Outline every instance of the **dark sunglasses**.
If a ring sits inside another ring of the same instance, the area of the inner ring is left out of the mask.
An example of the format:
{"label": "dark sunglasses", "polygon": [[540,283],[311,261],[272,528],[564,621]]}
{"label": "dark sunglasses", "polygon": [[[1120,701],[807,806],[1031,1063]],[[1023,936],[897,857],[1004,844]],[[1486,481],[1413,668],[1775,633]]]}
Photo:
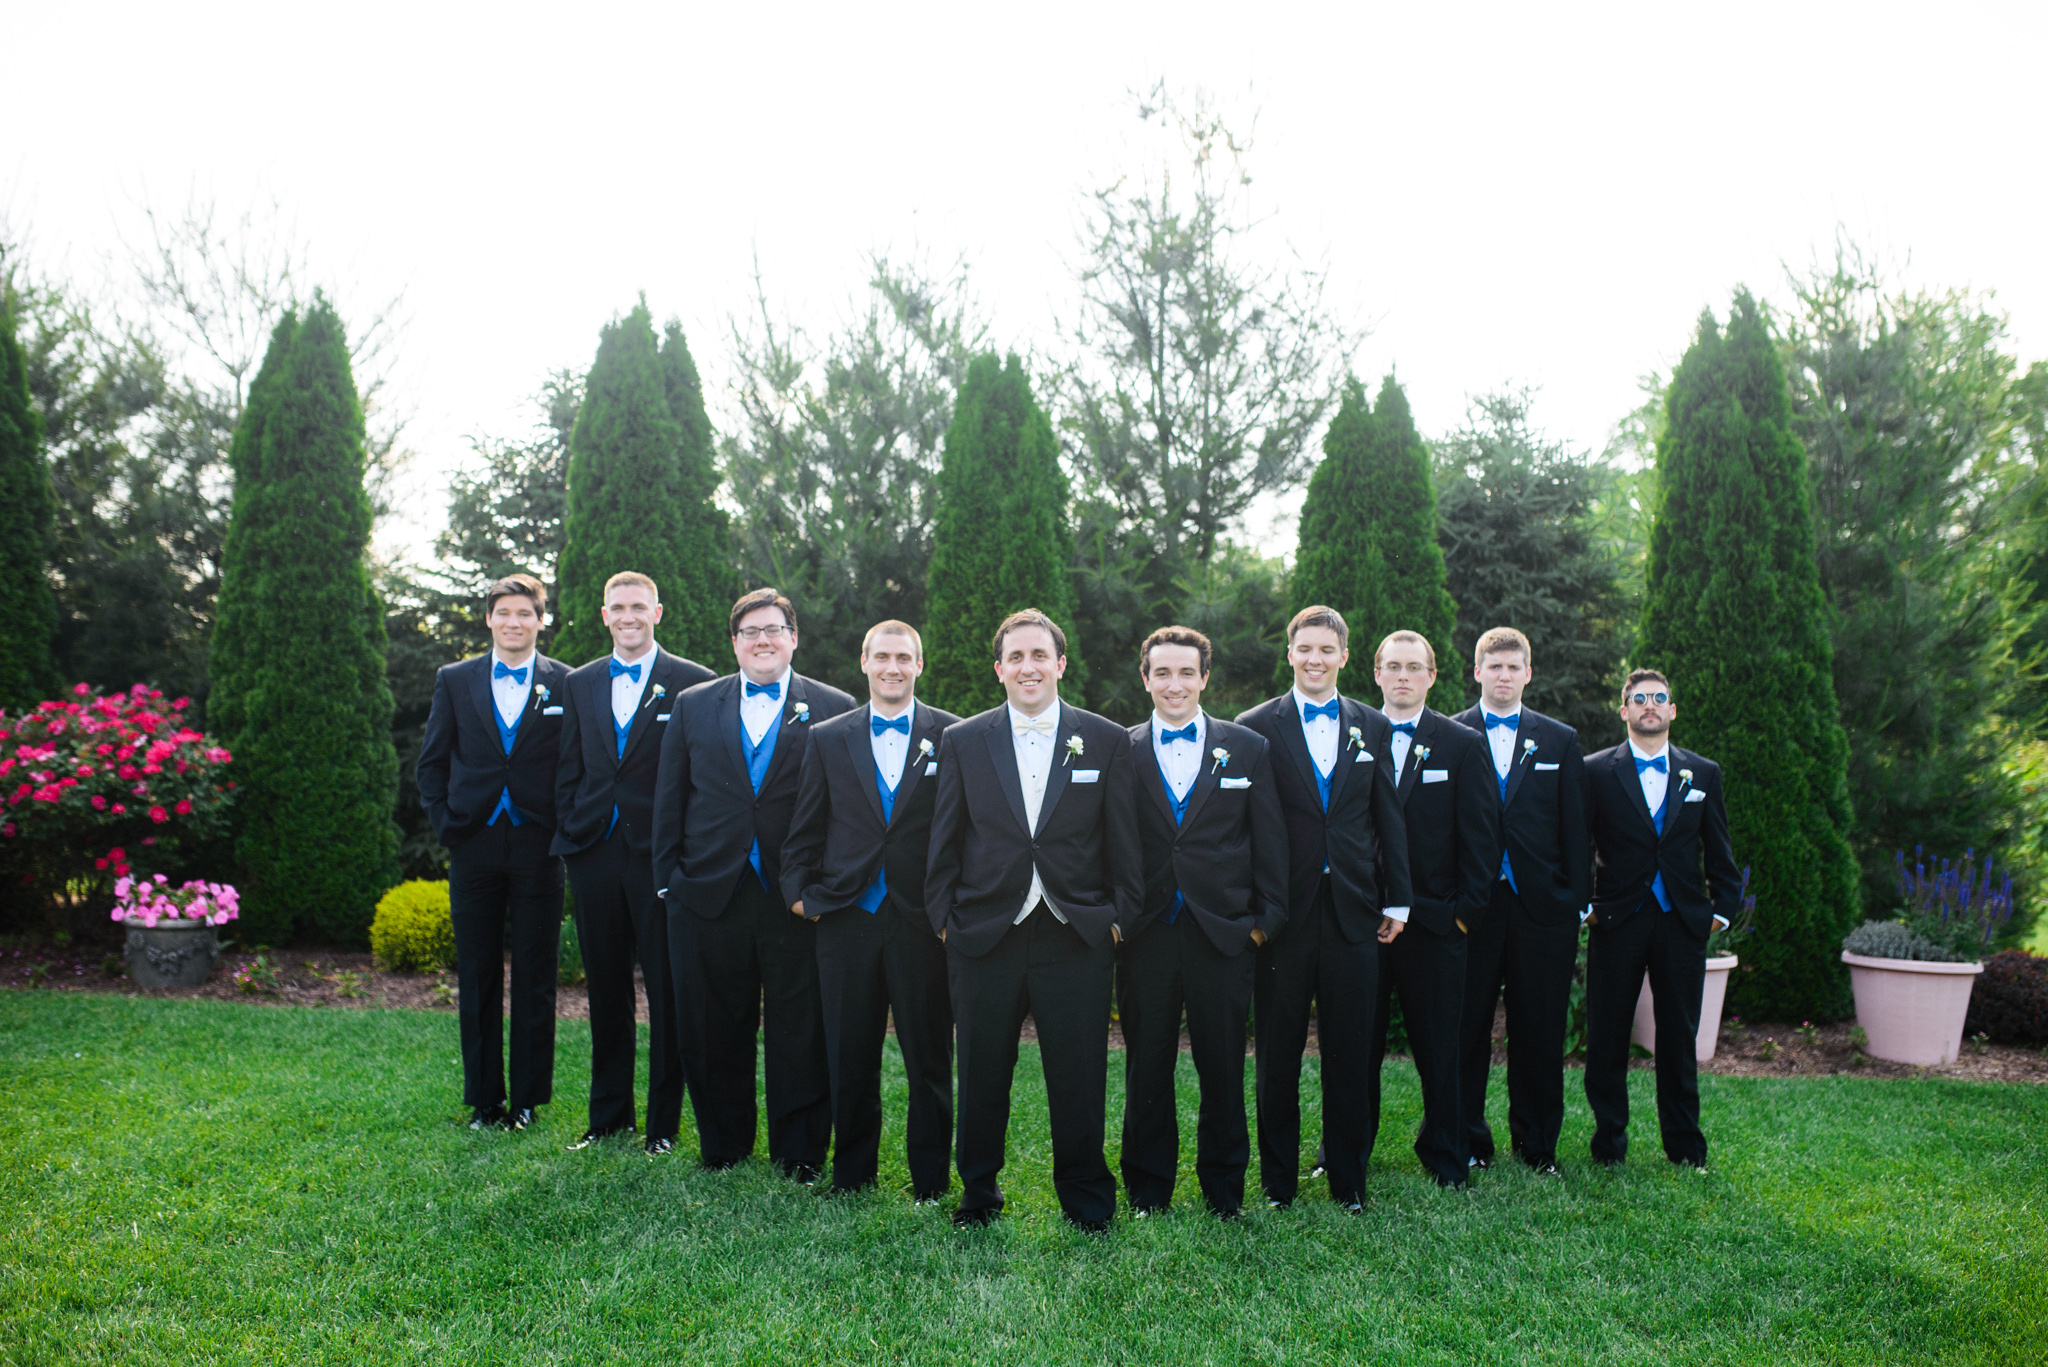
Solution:
{"label": "dark sunglasses", "polygon": [[1653,703],[1660,706],[1669,702],[1671,696],[1667,693],[1659,691],[1651,693],[1638,692],[1630,695],[1629,701],[1635,705],[1640,706]]}

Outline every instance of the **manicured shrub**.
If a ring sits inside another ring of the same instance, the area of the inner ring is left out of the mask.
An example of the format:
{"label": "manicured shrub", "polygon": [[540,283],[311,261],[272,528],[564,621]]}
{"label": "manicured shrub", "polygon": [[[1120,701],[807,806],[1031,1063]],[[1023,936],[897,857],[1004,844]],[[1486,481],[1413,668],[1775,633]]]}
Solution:
{"label": "manicured shrub", "polygon": [[1961,954],[1918,933],[1904,921],[1866,921],[1848,933],[1841,946],[1847,952],[1867,957],[1945,963],[1970,961],[1971,956]]}
{"label": "manicured shrub", "polygon": [[370,931],[371,946],[378,963],[386,969],[418,971],[455,967],[456,947],[451,918],[449,884],[445,881],[410,880],[387,891],[377,904]]}
{"label": "manicured shrub", "polygon": [[2048,958],[2022,949],[2008,949],[1984,959],[1984,972],[1975,979],[1965,1026],[1966,1035],[1984,1034],[1995,1041],[2019,1043],[2048,1042]]}
{"label": "manicured shrub", "polygon": [[58,685],[50,649],[58,608],[47,569],[55,504],[43,451],[41,418],[30,396],[25,359],[17,340],[6,284],[0,279],[0,643],[0,706],[26,706]]}

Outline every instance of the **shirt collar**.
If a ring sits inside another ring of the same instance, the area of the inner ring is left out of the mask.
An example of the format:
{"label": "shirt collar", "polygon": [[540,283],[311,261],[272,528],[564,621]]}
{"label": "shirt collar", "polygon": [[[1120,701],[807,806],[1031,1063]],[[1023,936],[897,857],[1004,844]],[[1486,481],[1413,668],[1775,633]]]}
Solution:
{"label": "shirt collar", "polygon": [[[1298,715],[1304,713],[1307,708],[1314,706],[1323,706],[1324,704],[1314,702],[1304,696],[1297,685],[1290,690],[1292,694]],[[1332,694],[1332,698],[1337,700],[1341,703],[1342,696],[1340,692]]]}
{"label": "shirt collar", "polygon": [[[1163,729],[1180,729],[1169,725],[1155,709],[1151,717],[1151,733],[1156,746]],[[1198,745],[1206,735],[1206,725],[1207,719],[1205,710],[1199,708],[1193,722],[1197,727],[1196,738]]]}
{"label": "shirt collar", "polygon": [[[1032,720],[1017,710],[1014,705],[1006,702],[1005,706],[1013,733],[1018,723]],[[1057,700],[1048,711],[1054,717],[1055,731],[1059,728],[1062,703]],[[1040,717],[1047,714],[1041,712]]]}
{"label": "shirt collar", "polygon": [[1670,747],[1668,741],[1662,749],[1654,753],[1642,750],[1631,737],[1629,741],[1629,747],[1635,758],[1642,760],[1650,760],[1662,755],[1669,755]]}

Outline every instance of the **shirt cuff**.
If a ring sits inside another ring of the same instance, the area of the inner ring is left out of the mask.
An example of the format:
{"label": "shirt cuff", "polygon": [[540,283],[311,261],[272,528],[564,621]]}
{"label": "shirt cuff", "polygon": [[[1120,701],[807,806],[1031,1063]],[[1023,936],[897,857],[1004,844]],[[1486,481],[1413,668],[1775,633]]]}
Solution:
{"label": "shirt cuff", "polygon": [[1589,903],[1579,914],[1579,919],[1582,924],[1593,914],[1593,907]]}
{"label": "shirt cuff", "polygon": [[1388,918],[1404,924],[1408,921],[1410,908],[1405,906],[1383,908],[1383,915]]}

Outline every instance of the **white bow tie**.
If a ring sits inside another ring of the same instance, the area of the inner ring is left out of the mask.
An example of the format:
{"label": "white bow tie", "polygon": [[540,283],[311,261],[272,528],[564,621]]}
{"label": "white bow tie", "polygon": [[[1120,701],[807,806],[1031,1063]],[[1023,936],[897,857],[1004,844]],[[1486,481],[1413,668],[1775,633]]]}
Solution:
{"label": "white bow tie", "polygon": [[1056,734],[1057,724],[1057,714],[1050,709],[1034,717],[1024,718],[1013,717],[1014,733],[1019,737],[1035,732],[1049,737]]}

